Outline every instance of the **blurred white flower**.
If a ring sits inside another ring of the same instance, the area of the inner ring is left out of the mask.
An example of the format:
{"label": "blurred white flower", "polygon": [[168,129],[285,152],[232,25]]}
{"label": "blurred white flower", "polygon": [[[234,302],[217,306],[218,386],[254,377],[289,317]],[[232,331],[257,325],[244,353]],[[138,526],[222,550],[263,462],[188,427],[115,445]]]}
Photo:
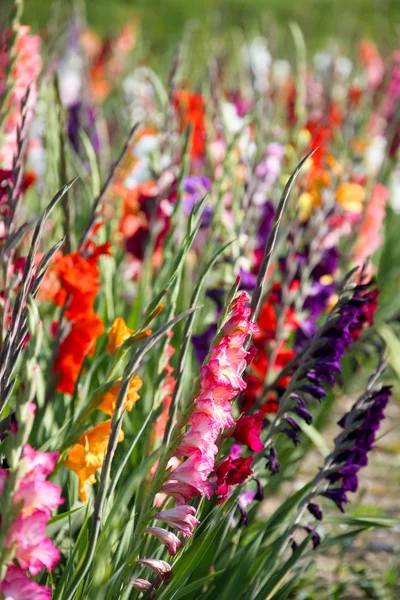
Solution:
{"label": "blurred white flower", "polygon": [[242,54],[243,60],[246,65],[251,68],[253,74],[255,79],[255,84],[258,91],[265,92],[269,89],[269,76],[272,59],[271,55],[268,49],[268,44],[266,39],[261,37],[256,37],[247,45],[243,47]]}
{"label": "blurred white flower", "polygon": [[331,52],[326,50],[318,52],[314,55],[314,64],[315,68],[319,75],[326,75],[328,74],[332,64],[333,56]]}
{"label": "blurred white flower", "polygon": [[223,102],[221,106],[223,122],[227,130],[233,134],[235,134],[241,130],[244,126],[245,120],[238,115],[235,105],[231,103],[227,102]]}
{"label": "blurred white flower", "polygon": [[285,60],[275,60],[272,65],[272,80],[275,87],[281,87],[288,79],[290,75],[291,71],[291,66],[289,62]]}
{"label": "blurred white flower", "polygon": [[385,153],[387,142],[386,138],[382,136],[374,136],[365,153],[365,162],[367,170],[369,174],[375,176],[380,169],[383,163],[385,157]]}
{"label": "blurred white flower", "polygon": [[390,181],[390,188],[391,194],[390,192],[389,202],[391,207],[396,214],[400,214],[400,169],[398,166],[397,169],[393,171]]}
{"label": "blurred white flower", "polygon": [[350,76],[353,66],[351,60],[346,57],[338,56],[335,60],[334,65],[335,75],[342,80],[346,80]]}

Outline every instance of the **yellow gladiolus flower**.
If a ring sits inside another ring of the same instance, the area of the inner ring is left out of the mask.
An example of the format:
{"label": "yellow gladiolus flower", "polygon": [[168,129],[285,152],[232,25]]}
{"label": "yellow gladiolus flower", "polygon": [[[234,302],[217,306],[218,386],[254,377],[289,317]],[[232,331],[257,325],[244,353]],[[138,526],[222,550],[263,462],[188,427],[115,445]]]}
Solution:
{"label": "yellow gladiolus flower", "polygon": [[[75,472],[79,478],[79,495],[82,502],[88,503],[87,485],[95,483],[95,472],[102,466],[106,453],[111,431],[111,419],[95,426],[80,437],[78,443],[73,446],[69,452],[68,459],[64,462],[64,466]],[[121,430],[118,439],[119,442],[124,439],[124,435]]]}
{"label": "yellow gladiolus flower", "polygon": [[337,201],[345,211],[354,213],[358,213],[362,211],[363,205],[366,195],[365,189],[360,185],[356,183],[348,182],[341,184],[337,190],[336,197]]}

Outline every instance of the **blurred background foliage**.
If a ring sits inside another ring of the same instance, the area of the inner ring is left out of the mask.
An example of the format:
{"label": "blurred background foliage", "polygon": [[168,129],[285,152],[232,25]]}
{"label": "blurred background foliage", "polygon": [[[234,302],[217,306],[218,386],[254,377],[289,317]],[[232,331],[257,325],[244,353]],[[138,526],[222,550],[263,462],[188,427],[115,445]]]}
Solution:
{"label": "blurred background foliage", "polygon": [[324,45],[338,41],[346,46],[351,45],[355,38],[372,37],[383,49],[393,47],[393,41],[399,37],[400,9],[400,0],[278,0],[112,0],[61,0],[25,0],[24,20],[37,30],[45,27],[52,13],[61,5],[65,8],[74,4],[85,7],[89,24],[104,35],[114,31],[130,20],[139,17],[144,40],[151,54],[160,55],[170,52],[182,38],[182,32],[190,21],[195,22],[206,40],[209,36],[226,35],[232,27],[242,28],[249,36],[255,31],[267,33],[274,42],[284,46],[290,39],[287,24],[294,19],[300,26],[305,36],[309,50],[313,51]]}

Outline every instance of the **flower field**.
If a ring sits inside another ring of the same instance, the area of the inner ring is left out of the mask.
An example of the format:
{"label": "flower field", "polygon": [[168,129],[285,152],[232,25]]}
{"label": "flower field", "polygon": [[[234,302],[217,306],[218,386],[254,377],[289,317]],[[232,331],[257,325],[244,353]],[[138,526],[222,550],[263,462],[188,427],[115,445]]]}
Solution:
{"label": "flower field", "polygon": [[322,598],[399,598],[400,563],[395,558],[400,545],[399,477],[400,279],[400,52],[389,37],[383,47],[368,37],[355,38],[348,53],[337,43],[314,52],[296,21],[285,23],[290,47],[274,43],[261,33],[234,27],[220,35],[199,36],[190,20],[173,51],[158,60],[149,52],[144,27],[135,15],[105,35],[88,26],[82,7],[58,4],[39,33],[25,22],[22,1],[15,0],[4,13],[0,38],[0,600],[181,600],[312,600]]}

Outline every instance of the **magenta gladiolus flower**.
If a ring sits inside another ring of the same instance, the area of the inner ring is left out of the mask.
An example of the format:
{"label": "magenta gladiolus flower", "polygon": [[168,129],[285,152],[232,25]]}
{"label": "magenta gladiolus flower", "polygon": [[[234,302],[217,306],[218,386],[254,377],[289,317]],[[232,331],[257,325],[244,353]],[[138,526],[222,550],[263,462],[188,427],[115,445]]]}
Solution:
{"label": "magenta gladiolus flower", "polygon": [[60,553],[51,540],[45,537],[46,528],[49,516],[48,512],[40,511],[36,511],[27,517],[19,516],[12,526],[6,541],[6,546],[9,547],[16,545],[16,557],[21,567],[25,570],[29,570],[30,574],[34,576],[38,574],[45,566],[49,572],[60,560]]}
{"label": "magenta gladiolus flower", "polygon": [[155,515],[155,519],[164,521],[166,523],[177,530],[182,532],[183,536],[187,537],[191,536],[193,530],[200,522],[195,518],[196,510],[194,507],[186,505],[184,506],[178,506],[174,508],[162,511]]}
{"label": "magenta gladiolus flower", "polygon": [[179,547],[181,547],[182,543],[177,536],[173,533],[166,530],[162,528],[156,527],[148,527],[145,532],[154,536],[162,542],[168,549],[169,555],[174,555]]}
{"label": "magenta gladiolus flower", "polygon": [[51,589],[40,585],[27,577],[22,569],[16,567],[10,566],[7,571],[6,576],[0,584],[0,594],[7,599],[18,600],[46,600],[51,600]]}
{"label": "magenta gladiolus flower", "polygon": [[31,473],[34,471],[36,476],[40,475],[45,476],[53,472],[59,456],[59,452],[41,452],[34,449],[27,443],[24,448],[22,456],[27,466],[26,474]]}

